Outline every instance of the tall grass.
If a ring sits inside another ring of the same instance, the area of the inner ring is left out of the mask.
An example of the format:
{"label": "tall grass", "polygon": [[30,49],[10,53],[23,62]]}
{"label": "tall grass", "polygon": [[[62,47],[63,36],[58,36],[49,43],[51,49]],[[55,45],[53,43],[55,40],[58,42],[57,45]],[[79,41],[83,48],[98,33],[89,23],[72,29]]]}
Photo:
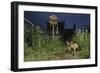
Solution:
{"label": "tall grass", "polygon": [[[44,60],[53,59],[54,57],[53,53],[54,54],[55,53],[59,53],[64,52],[66,47],[63,41],[62,41],[60,36],[55,36],[52,40],[52,37],[47,35],[46,33],[42,32],[38,26],[34,27],[34,29],[32,33],[32,42],[33,40],[32,45],[31,47],[27,46],[27,43],[24,44],[25,49],[24,54],[25,61],[31,60],[29,61],[36,60]],[[56,60],[56,57],[55,58]]]}
{"label": "tall grass", "polygon": [[76,32],[74,38],[73,36],[73,41],[76,43],[78,43],[80,51],[79,52],[80,59],[81,58],[89,58],[90,56],[90,33],[86,32]]}

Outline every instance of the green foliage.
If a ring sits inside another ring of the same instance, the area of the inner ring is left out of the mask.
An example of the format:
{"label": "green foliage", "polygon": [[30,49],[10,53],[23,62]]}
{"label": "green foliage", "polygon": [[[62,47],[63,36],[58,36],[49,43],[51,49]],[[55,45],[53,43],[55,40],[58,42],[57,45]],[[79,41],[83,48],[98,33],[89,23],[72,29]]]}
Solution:
{"label": "green foliage", "polygon": [[80,58],[89,58],[90,56],[90,34],[87,32],[76,32],[75,36],[73,37],[73,41],[76,43],[78,43],[80,51],[79,54]]}
{"label": "green foliage", "polygon": [[42,35],[42,32],[38,26],[35,26],[32,33],[32,38],[33,42],[32,43],[32,47],[33,49],[37,49],[41,48]]}
{"label": "green foliage", "polygon": [[24,41],[27,46],[32,46],[32,26],[31,26],[27,23],[25,23],[24,28]]}
{"label": "green foliage", "polygon": [[62,51],[64,44],[60,39],[60,37],[55,37],[53,40],[50,35],[49,37],[46,33],[44,33],[42,32],[38,26],[34,28],[33,33],[32,39],[33,37],[32,41],[33,39],[32,48],[35,50],[43,49],[51,51],[60,50],[61,49]]}
{"label": "green foliage", "polygon": [[71,59],[78,59],[76,58],[80,59],[89,58],[90,56],[90,34],[87,32],[80,32],[82,33],[78,32],[76,33],[72,40],[73,42],[78,44],[79,45],[79,49],[81,50],[77,51],[76,50],[75,56],[71,55],[71,52],[70,54],[67,50],[66,52],[67,47],[63,41],[62,42],[61,36],[56,36],[53,38],[50,36],[45,32],[41,31],[40,27],[38,26],[36,26],[33,28],[28,27],[28,28],[25,26],[26,29],[24,29],[24,50],[25,48],[24,53],[24,61],[33,61],[48,60],[56,60]]}
{"label": "green foliage", "polygon": [[46,48],[50,51],[54,51],[52,52],[56,51],[54,52],[60,51],[64,51],[65,47],[65,43],[64,45],[63,41],[61,41],[60,37],[56,37],[52,39],[52,37],[48,42],[47,44],[46,42]]}
{"label": "green foliage", "polygon": [[62,41],[60,36],[55,36],[53,40],[52,37],[48,35],[46,34],[48,33],[46,33],[42,31],[41,31],[39,26],[35,26],[33,29],[32,34],[32,46],[31,47],[27,46],[27,43],[24,43],[24,49],[25,47],[24,54],[25,61],[38,60],[44,60],[53,59],[54,57],[54,60],[57,56],[52,55],[55,53],[58,53],[65,52],[65,49],[66,47],[63,41]]}

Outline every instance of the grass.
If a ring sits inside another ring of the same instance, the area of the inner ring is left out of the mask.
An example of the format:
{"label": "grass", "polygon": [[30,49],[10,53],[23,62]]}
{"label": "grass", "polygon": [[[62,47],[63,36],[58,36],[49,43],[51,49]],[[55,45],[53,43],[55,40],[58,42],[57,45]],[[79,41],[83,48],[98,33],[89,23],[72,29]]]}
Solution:
{"label": "grass", "polygon": [[65,49],[66,47],[64,43],[60,41],[60,38],[57,39],[57,37],[54,39],[50,39],[46,44],[45,42],[45,46],[43,45],[40,47],[36,49],[34,46],[34,48],[30,47],[31,48],[25,48],[24,53],[24,60],[27,61],[34,61],[39,60],[37,61],[44,60],[57,60],[62,58],[61,54],[62,56],[65,52]]}
{"label": "grass", "polygon": [[40,28],[35,28],[35,29],[32,35],[32,42],[33,40],[32,46],[28,46],[27,43],[24,43],[24,61],[37,61],[52,60],[57,60],[72,59],[85,59],[90,58],[90,36],[89,36],[90,34],[86,32],[84,32],[76,34],[74,35],[72,40],[79,45],[79,50],[75,52],[75,53],[74,57],[71,53],[72,52],[67,51],[67,47],[63,41],[62,40],[60,36],[55,36],[53,39],[49,36],[41,31]]}

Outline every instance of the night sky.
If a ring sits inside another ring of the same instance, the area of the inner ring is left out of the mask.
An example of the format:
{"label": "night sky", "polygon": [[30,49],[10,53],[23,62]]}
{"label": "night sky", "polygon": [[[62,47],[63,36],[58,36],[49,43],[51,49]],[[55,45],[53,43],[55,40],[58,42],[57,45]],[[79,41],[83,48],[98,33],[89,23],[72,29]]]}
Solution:
{"label": "night sky", "polygon": [[42,28],[40,29],[46,30],[47,24],[48,19],[49,21],[49,16],[54,15],[56,15],[58,18],[59,23],[60,21],[64,21],[65,23],[64,27],[65,29],[69,28],[73,28],[74,23],[76,26],[76,28],[82,28],[84,26],[85,27],[90,25],[90,14],[86,14],[72,13],[60,13],[56,12],[58,13],[52,12],[43,12],[29,11],[24,11],[24,18],[25,18],[31,22],[36,25],[38,25]]}

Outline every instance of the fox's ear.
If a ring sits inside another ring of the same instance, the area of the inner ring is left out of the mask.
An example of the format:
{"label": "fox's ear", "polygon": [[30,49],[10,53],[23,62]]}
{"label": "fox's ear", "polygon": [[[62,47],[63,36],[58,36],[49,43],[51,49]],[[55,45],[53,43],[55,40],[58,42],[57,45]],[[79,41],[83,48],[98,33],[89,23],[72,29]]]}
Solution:
{"label": "fox's ear", "polygon": [[66,41],[67,44],[70,44],[68,43],[70,42]]}
{"label": "fox's ear", "polygon": [[69,42],[72,44],[73,42],[74,41]]}

